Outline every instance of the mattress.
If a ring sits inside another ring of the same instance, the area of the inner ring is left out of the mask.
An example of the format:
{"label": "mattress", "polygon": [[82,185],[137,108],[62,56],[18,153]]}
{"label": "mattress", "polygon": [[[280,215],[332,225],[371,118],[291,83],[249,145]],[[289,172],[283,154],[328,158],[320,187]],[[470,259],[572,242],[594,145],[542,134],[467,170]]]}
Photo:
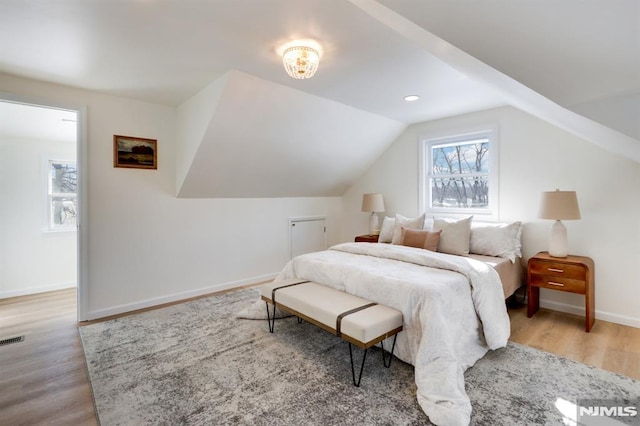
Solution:
{"label": "mattress", "polygon": [[523,284],[524,270],[521,258],[516,258],[515,262],[512,262],[508,259],[497,257],[474,254],[470,254],[469,257],[481,261],[490,265],[497,271],[502,283],[505,299],[511,296]]}

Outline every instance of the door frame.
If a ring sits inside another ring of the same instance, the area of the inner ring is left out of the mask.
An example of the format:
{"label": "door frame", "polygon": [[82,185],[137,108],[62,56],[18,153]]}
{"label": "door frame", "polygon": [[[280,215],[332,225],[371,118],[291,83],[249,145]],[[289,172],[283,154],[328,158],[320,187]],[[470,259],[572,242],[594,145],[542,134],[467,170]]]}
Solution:
{"label": "door frame", "polygon": [[87,107],[83,105],[77,105],[52,101],[0,91],[0,102],[6,102],[54,109],[58,109],[76,112],[77,116],[76,128],[77,132],[76,147],[76,159],[78,192],[77,196],[79,211],[77,230],[77,318],[78,322],[87,320],[88,296],[88,227],[87,184],[88,169],[87,150]]}

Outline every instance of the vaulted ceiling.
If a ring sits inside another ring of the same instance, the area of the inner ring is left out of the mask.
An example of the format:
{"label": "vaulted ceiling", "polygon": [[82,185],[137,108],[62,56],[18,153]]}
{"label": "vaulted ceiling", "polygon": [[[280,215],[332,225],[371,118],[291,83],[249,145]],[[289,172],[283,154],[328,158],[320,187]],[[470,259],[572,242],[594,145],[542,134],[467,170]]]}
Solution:
{"label": "vaulted ceiling", "polygon": [[[409,124],[509,104],[528,111],[619,153],[640,161],[640,143],[572,113],[569,108],[578,103],[640,92],[640,5],[634,0],[515,0],[379,0],[189,0],[140,0],[124,2],[73,0],[0,0],[0,72],[19,75],[182,108],[213,84],[220,94],[195,123],[184,117],[178,127],[193,126],[202,132],[177,135],[180,145],[177,190],[181,197],[234,197],[340,195]],[[295,38],[314,38],[324,47],[317,76],[308,80],[293,80],[285,74],[276,48]],[[408,94],[420,94],[420,100],[410,104],[401,99]]]}
{"label": "vaulted ceiling", "polygon": [[640,2],[633,0],[490,0],[486,1],[468,0],[443,1],[439,0],[379,0],[382,4],[485,63],[563,106],[568,107],[581,103],[623,94],[640,92]]}
{"label": "vaulted ceiling", "polygon": [[[269,82],[239,71],[232,71],[179,108],[181,130],[178,135],[182,143],[192,143],[190,148],[183,147],[182,152],[188,151],[192,154],[178,165],[178,197],[258,197],[333,196],[343,194],[349,187],[404,129],[402,123],[331,100],[296,90],[286,86]],[[200,114],[203,108],[211,108],[209,114]]]}

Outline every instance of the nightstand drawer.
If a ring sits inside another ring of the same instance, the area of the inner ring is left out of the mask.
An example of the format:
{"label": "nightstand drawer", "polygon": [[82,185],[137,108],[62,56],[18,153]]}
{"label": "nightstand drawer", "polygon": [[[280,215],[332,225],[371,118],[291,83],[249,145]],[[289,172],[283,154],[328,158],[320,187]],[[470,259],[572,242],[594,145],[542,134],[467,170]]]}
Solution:
{"label": "nightstand drawer", "polygon": [[380,236],[376,235],[360,235],[355,237],[355,242],[360,242],[377,243]]}
{"label": "nightstand drawer", "polygon": [[574,279],[563,277],[559,277],[547,275],[541,275],[532,273],[530,276],[530,280],[529,285],[533,286],[582,294],[585,294],[586,290],[586,282],[583,280]]}
{"label": "nightstand drawer", "polygon": [[548,276],[565,278],[586,281],[586,268],[580,265],[572,265],[564,263],[539,261],[533,261],[530,265],[530,272],[533,274],[548,275]]}

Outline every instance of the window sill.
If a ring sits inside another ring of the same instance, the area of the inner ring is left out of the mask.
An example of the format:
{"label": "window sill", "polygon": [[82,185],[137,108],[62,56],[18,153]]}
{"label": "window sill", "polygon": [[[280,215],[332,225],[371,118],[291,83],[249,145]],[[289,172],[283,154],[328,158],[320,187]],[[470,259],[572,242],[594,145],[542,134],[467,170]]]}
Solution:
{"label": "window sill", "polygon": [[439,215],[464,216],[474,215],[483,216],[491,216],[494,214],[492,210],[480,209],[459,209],[437,208],[431,208],[426,210],[427,215]]}
{"label": "window sill", "polygon": [[77,233],[77,229],[78,228],[74,227],[73,228],[63,229],[43,229],[42,232],[43,235],[48,235],[52,236],[59,235],[65,235],[73,233]]}
{"label": "window sill", "polygon": [[490,222],[498,220],[498,216],[494,211],[480,210],[475,210],[471,209],[463,211],[451,209],[427,209],[425,212],[427,218],[443,217],[456,219],[460,219],[472,216],[474,217],[474,220],[485,221]]}

